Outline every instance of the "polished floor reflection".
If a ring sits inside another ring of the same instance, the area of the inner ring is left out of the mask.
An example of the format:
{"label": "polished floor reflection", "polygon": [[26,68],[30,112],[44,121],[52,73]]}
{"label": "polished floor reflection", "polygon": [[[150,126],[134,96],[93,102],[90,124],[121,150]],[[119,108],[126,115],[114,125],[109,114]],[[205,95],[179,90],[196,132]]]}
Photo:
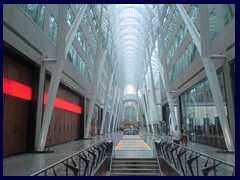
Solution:
{"label": "polished floor reflection", "polygon": [[[116,148],[120,140],[126,140],[131,138],[131,136],[125,137],[124,136],[122,131],[113,132],[103,135],[99,136],[95,136],[89,139],[74,141],[54,146],[52,148],[54,151],[54,153],[46,153],[42,154],[34,153],[26,153],[14,156],[8,157],[3,159],[3,176],[27,176],[32,174],[63,159],[73,154],[94,144],[102,140],[107,138],[114,139],[114,148]],[[152,158],[153,156],[153,140],[163,137],[155,133],[151,133],[143,131],[139,131],[139,136],[134,135],[137,140],[142,140],[152,150],[115,150],[112,155],[117,158]],[[188,147],[192,149],[211,156],[225,161],[231,164],[235,164],[235,153],[228,154],[224,153],[219,153],[220,149],[200,144],[196,143],[189,142]]]}
{"label": "polished floor reflection", "polygon": [[151,150],[151,148],[144,142],[139,135],[124,135],[116,147],[115,150]]}

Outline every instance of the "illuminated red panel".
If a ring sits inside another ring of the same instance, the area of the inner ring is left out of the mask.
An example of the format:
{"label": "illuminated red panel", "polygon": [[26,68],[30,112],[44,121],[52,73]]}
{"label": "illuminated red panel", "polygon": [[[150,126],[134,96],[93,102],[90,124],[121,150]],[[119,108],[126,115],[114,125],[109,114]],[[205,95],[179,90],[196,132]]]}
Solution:
{"label": "illuminated red panel", "polygon": [[3,94],[5,94],[19,98],[26,100],[31,100],[32,98],[32,88],[23,84],[20,83],[7,78],[3,77]]}
{"label": "illuminated red panel", "polygon": [[[82,113],[82,109],[81,107],[68,102],[59,98],[56,98],[55,100],[54,107],[70,111],[75,113],[80,114]],[[44,104],[45,106],[47,101],[48,95],[47,93],[46,93],[44,93]]]}

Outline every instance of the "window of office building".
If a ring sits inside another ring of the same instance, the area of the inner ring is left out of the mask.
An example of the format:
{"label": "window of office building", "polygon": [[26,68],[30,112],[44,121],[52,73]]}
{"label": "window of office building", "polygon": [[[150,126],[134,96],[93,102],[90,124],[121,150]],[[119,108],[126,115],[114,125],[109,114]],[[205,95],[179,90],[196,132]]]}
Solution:
{"label": "window of office building", "polygon": [[92,50],[91,50],[89,54],[89,57],[92,64],[94,67],[95,61],[95,56]]}
{"label": "window of office building", "polygon": [[168,49],[166,56],[167,63],[170,63],[172,59],[172,58],[177,50],[178,50],[178,47],[180,47],[180,43],[181,44],[183,40],[186,36],[188,32],[188,30],[184,22],[183,22],[178,31],[176,35],[174,40]]}
{"label": "window of office building", "polygon": [[229,23],[232,18],[234,17],[235,13],[235,5],[233,4],[224,4],[223,3],[222,8],[224,23],[225,25]]}
{"label": "window of office building", "polygon": [[171,5],[167,5],[166,11],[165,12],[165,16],[164,16],[162,28],[164,29],[165,26],[168,20],[171,10]]}
{"label": "window of office building", "polygon": [[[91,24],[92,23],[97,33],[98,31],[97,20],[95,19],[97,19],[95,14],[93,10],[93,7],[90,7],[89,14],[90,12],[90,16],[92,20]],[[96,37],[92,37],[95,39],[93,39],[94,43],[94,47],[96,47]]]}
{"label": "window of office building", "polygon": [[54,45],[56,45],[57,39],[57,34],[58,26],[56,21],[53,15],[51,17],[50,15],[49,24],[49,38]]}
{"label": "window of office building", "polygon": [[87,13],[85,11],[83,18],[84,24],[87,28],[88,25],[88,22]]}
{"label": "window of office building", "polygon": [[196,5],[192,4],[189,9],[188,12],[188,14],[192,22],[194,23],[197,17],[198,17],[198,13],[199,9],[198,10],[198,5]]}
{"label": "window of office building", "polygon": [[93,77],[93,75],[90,69],[88,67],[87,74],[87,78],[90,83],[92,83]]}
{"label": "window of office building", "polygon": [[82,6],[82,4],[76,4],[77,9],[80,10]]}
{"label": "window of office building", "polygon": [[73,23],[75,19],[75,16],[70,6],[67,11],[67,22],[70,27]]}
{"label": "window of office building", "polygon": [[169,74],[169,79],[170,83],[172,83],[178,75],[188,67],[196,58],[199,54],[198,50],[197,50],[196,46],[192,40],[183,52],[181,56],[177,59],[175,66],[174,65],[170,71],[169,70],[168,76]]}
{"label": "window of office building", "polygon": [[77,39],[79,42],[81,46],[83,46],[84,36],[84,34],[81,28],[79,27],[76,34]]}
{"label": "window of office building", "polygon": [[30,19],[34,21],[41,30],[43,30],[44,24],[45,12],[46,6],[43,4],[18,4],[19,7],[27,14]]}
{"label": "window of office building", "polygon": [[87,66],[80,55],[79,54],[75,48],[71,45],[71,47],[70,48],[67,56],[69,60],[78,71],[91,83],[92,83],[93,77],[93,75],[91,71]]}
{"label": "window of office building", "polygon": [[215,8],[210,14],[209,19],[209,26],[210,38],[212,39],[218,34],[218,30],[217,17],[217,13]]}
{"label": "window of office building", "polygon": [[173,32],[177,21],[179,17],[179,13],[180,14],[177,8],[174,10],[174,13],[170,24],[165,35],[164,40],[165,46],[167,46],[168,41],[172,35],[172,31]]}

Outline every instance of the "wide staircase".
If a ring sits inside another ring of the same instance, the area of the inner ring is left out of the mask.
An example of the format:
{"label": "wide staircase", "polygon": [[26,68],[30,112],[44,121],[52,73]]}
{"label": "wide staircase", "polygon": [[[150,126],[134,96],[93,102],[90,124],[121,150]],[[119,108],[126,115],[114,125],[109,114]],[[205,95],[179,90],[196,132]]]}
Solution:
{"label": "wide staircase", "polygon": [[113,158],[112,161],[112,165],[111,169],[110,176],[159,176],[160,174],[160,172],[158,164],[156,159],[150,158]]}

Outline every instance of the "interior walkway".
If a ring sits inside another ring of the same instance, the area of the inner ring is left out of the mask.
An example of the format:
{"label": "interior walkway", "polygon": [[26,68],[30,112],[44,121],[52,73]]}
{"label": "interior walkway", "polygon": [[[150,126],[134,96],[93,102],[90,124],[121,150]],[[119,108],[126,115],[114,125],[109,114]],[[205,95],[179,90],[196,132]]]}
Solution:
{"label": "interior walkway", "polygon": [[[116,132],[108,133],[104,135],[95,136],[90,139],[85,139],[83,140],[73,141],[51,147],[54,151],[54,153],[26,153],[14,156],[8,157],[3,159],[3,176],[28,176],[42,169],[67,157],[100,141],[106,139],[114,139],[114,149],[118,145],[119,141],[123,138],[123,131],[118,131]],[[163,137],[155,133],[152,133],[140,131],[139,135],[140,139],[144,141],[148,145],[151,150],[147,149],[148,150],[116,150],[112,153],[114,157],[125,157],[134,158],[138,157],[145,158],[153,157],[153,139],[157,139]],[[196,143],[189,142],[188,147],[192,149],[196,150],[207,155],[209,155],[218,159],[223,160],[231,164],[235,165],[235,153],[228,154],[226,153],[217,153],[220,149]]]}

